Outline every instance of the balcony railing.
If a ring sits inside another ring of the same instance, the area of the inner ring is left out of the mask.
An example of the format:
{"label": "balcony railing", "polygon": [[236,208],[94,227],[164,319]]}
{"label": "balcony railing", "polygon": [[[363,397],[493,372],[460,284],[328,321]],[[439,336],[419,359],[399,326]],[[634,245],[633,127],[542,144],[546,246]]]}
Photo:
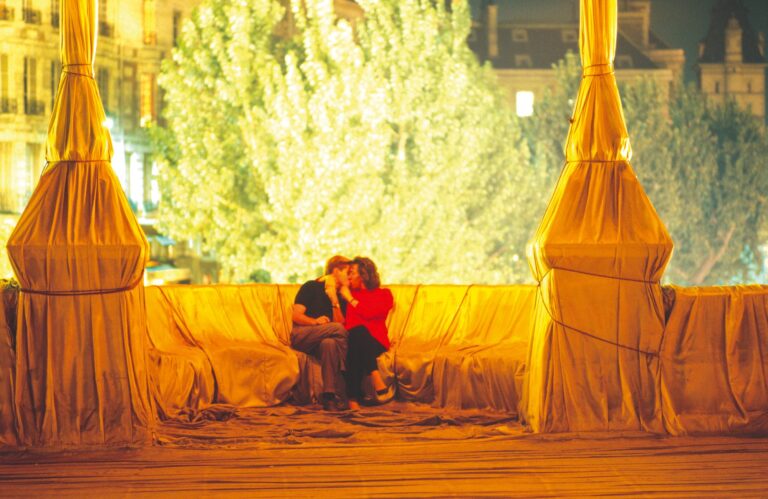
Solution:
{"label": "balcony railing", "polygon": [[51,26],[55,28],[59,28],[60,22],[60,13],[58,12],[52,12],[51,15]]}
{"label": "balcony railing", "polygon": [[39,100],[26,100],[25,103],[25,114],[30,115],[35,115],[35,116],[44,114],[45,110],[45,106],[43,101]]}
{"label": "balcony railing", "polygon": [[113,37],[114,31],[114,25],[101,20],[99,23],[99,36],[109,37],[109,38]]}
{"label": "balcony railing", "polygon": [[39,10],[24,8],[26,9],[22,9],[23,21],[28,24],[41,25],[41,11]]}
{"label": "balcony railing", "polygon": [[0,114],[15,114],[17,111],[17,104],[15,99],[3,98],[0,101]]}
{"label": "balcony railing", "polygon": [[0,5],[0,21],[13,21],[15,16],[14,15],[14,7],[9,7],[5,5]]}

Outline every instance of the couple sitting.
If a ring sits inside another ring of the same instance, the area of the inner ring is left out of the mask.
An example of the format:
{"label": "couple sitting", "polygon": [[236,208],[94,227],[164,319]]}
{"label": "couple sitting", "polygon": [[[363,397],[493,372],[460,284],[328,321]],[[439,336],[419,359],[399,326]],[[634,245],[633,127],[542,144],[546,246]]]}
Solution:
{"label": "couple sitting", "polygon": [[363,395],[362,384],[368,375],[378,396],[388,391],[377,368],[377,357],[389,349],[388,331],[385,322],[393,304],[393,296],[388,289],[380,287],[380,279],[374,262],[368,258],[358,256],[353,260],[340,256],[334,256],[327,262],[324,277],[304,283],[296,294],[292,316],[291,347],[319,359],[321,364],[323,389],[320,399],[325,410],[359,409],[359,403]]}

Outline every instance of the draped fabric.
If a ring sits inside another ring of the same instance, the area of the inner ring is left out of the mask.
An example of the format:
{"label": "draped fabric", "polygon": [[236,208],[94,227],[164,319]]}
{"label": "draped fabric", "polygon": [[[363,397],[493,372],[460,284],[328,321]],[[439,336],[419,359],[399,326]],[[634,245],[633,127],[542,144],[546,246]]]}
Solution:
{"label": "draped fabric", "polygon": [[142,280],[149,246],[110,166],[112,145],[93,72],[96,45],[97,9],[95,0],[63,0],[61,6],[61,55],[63,69],[49,127],[46,154],[48,164],[7,245],[12,264],[22,289],[18,311],[15,399],[19,438],[24,445],[56,445],[129,444],[147,441],[154,416],[146,373],[146,320]]}
{"label": "draped fabric", "polygon": [[[146,293],[148,328],[151,343],[149,372],[160,415],[165,418],[192,418],[215,404],[243,407],[262,407],[278,404],[290,397],[300,404],[311,402],[322,391],[320,366],[314,359],[287,346],[292,306],[298,285],[252,285],[182,286],[148,287]],[[435,404],[442,407],[488,408],[516,414],[522,385],[535,291],[532,286],[424,286],[399,285],[389,287],[396,300],[387,322],[392,348],[379,358],[379,367],[387,384],[401,399]]]}
{"label": "draped fabric", "polygon": [[661,387],[665,428],[672,435],[699,434],[768,434],[768,286],[746,286],[689,288],[673,287],[666,290],[674,292],[674,304],[670,309],[661,352]]}
{"label": "draped fabric", "polygon": [[580,41],[583,75],[566,144],[566,162],[550,202],[527,252],[532,271],[539,284],[533,331],[528,358],[529,373],[525,383],[523,411],[528,424],[537,432],[567,431],[626,430],[663,431],[658,385],[658,354],[664,326],[663,302],[659,281],[672,252],[672,241],[629,164],[631,150],[613,70],[617,24],[617,0],[580,0]]}
{"label": "draped fabric", "polygon": [[[219,413],[246,419],[217,429],[216,435],[225,439],[240,439],[240,430],[262,424],[249,418],[252,413],[241,409],[276,405],[288,400],[300,405],[310,402],[321,389],[320,365],[312,358],[289,348],[285,337],[297,285],[251,285],[183,286],[148,287],[146,292],[149,362],[147,367],[159,416],[183,427],[186,437],[206,441],[215,437],[198,425],[201,419],[219,419]],[[379,358],[379,367],[398,399],[431,404],[436,407],[502,411],[512,418],[517,412],[524,380],[528,372],[529,341],[538,290],[532,286],[486,286],[398,285],[390,287],[396,303],[387,320],[393,347]],[[665,287],[664,314],[668,317],[659,352],[659,380],[664,428],[669,434],[768,434],[768,285],[695,288]],[[0,446],[16,446],[13,393],[14,361],[12,326],[15,319],[15,291],[4,292],[5,314],[0,314]],[[313,426],[311,407],[301,417],[303,429]],[[594,389],[600,389],[605,380],[600,378]]]}
{"label": "draped fabric", "polygon": [[150,339],[153,347],[150,353],[152,368],[150,372],[154,387],[159,391],[158,405],[164,416],[172,418],[185,413],[194,414],[214,402],[243,407],[260,407],[274,405],[285,400],[298,380],[299,365],[296,353],[281,340],[284,323],[278,288],[273,285],[254,285],[250,286],[187,286],[149,287],[147,293],[147,309]]}
{"label": "draped fabric", "polygon": [[15,354],[14,343],[16,320],[16,312],[18,296],[16,289],[0,289],[0,447],[7,446],[18,446],[16,430],[14,407]]}

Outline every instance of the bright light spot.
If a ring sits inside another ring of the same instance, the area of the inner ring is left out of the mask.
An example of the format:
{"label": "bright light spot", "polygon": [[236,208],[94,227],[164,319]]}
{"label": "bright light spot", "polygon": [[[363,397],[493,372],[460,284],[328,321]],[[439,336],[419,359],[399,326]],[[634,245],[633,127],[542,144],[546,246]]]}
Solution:
{"label": "bright light spot", "polygon": [[515,254],[512,257],[513,262],[518,262],[520,258],[519,255]]}
{"label": "bright light spot", "polygon": [[534,93],[531,91],[518,91],[516,94],[516,110],[517,116],[522,117],[528,117],[533,115],[534,111]]}
{"label": "bright light spot", "polygon": [[103,126],[107,128],[107,129],[111,131],[114,125],[114,121],[112,117],[107,116],[103,122]]}

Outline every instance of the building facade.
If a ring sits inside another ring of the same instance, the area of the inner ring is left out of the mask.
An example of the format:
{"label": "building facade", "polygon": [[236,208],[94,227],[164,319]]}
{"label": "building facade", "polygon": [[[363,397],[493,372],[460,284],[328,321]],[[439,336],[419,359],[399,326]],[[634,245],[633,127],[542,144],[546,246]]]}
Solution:
{"label": "building facade", "polygon": [[[485,0],[477,11],[469,41],[469,45],[481,61],[491,63],[498,77],[500,84],[507,94],[512,107],[521,117],[535,113],[535,104],[544,91],[556,83],[553,66],[569,51],[579,54],[579,28],[577,2],[573,2],[573,10],[570,22],[545,24],[520,21],[499,21],[496,0]],[[651,0],[620,0],[618,16],[618,37],[615,64],[617,81],[625,81],[650,76],[662,84],[662,88],[666,90],[682,80],[685,61],[684,49],[670,47],[653,32],[650,25],[651,13]]]}
{"label": "building facade", "polygon": [[710,27],[705,39],[701,41],[699,46],[698,77],[700,89],[711,103],[722,104],[732,98],[742,109],[747,110],[764,121],[766,117],[766,68],[765,37],[763,33],[755,33],[749,21],[749,13],[741,0],[719,0],[712,10]]}
{"label": "building facade", "polygon": [[[105,110],[114,145],[113,167],[137,213],[142,214],[157,203],[157,188],[152,182],[152,164],[149,144],[143,127],[158,117],[161,96],[157,87],[157,78],[162,60],[169,54],[180,32],[182,19],[189,15],[190,3],[179,0],[100,0],[97,50],[94,73]],[[0,0],[0,212],[17,213],[22,211],[44,166],[47,128],[61,73],[59,54],[60,0]]]}

